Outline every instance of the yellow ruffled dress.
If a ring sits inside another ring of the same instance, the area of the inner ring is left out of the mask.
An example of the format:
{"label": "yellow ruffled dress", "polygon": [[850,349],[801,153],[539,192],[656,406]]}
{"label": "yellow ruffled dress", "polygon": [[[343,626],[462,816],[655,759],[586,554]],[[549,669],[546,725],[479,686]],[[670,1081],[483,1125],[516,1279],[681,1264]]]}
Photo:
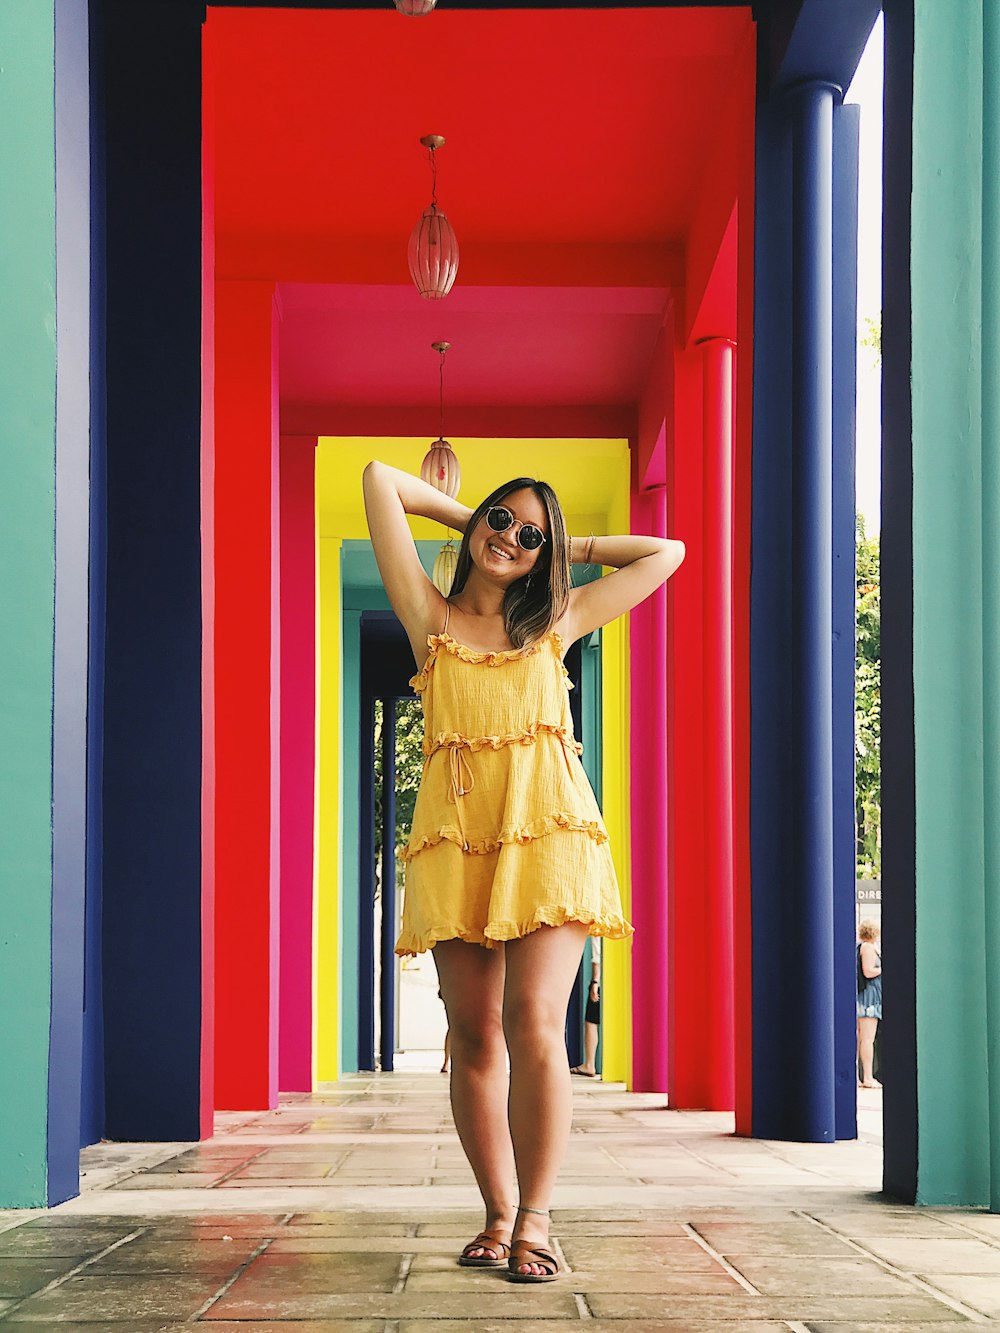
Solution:
{"label": "yellow ruffled dress", "polygon": [[402,929],[394,951],[401,955],[419,954],[441,940],[457,938],[491,948],[544,926],[576,921],[587,924],[591,935],[620,939],[633,933],[625,919],[605,825],[579,756],[583,748],[574,739],[568,696],[569,679],[562,662],[562,640],[554,632],[525,649],[478,653],[443,633],[428,637],[429,658],[410,684],[421,696],[424,714],[424,769],[408,844],[400,854],[406,868]]}

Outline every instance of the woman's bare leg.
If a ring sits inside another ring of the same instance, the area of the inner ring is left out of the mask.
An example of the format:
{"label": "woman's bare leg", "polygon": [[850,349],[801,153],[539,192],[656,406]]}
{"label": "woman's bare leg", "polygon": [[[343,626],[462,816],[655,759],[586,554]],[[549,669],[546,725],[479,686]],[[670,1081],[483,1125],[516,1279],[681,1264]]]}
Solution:
{"label": "woman's bare leg", "polygon": [[[567,1005],[587,936],[587,927],[576,922],[555,928],[545,926],[516,941],[507,942],[503,1021],[511,1065],[509,1117],[521,1204],[534,1210],[547,1210],[569,1136],[572,1114],[572,1092],[564,1035]],[[518,1213],[513,1237],[542,1244],[548,1240],[548,1218],[535,1211]],[[521,1265],[520,1272],[541,1274],[540,1265]]]}
{"label": "woman's bare leg", "polygon": [[863,1016],[858,1018],[858,1047],[862,1070],[861,1086],[866,1087],[878,1086],[873,1077],[874,1040],[878,1022],[878,1018]]}
{"label": "woman's bare leg", "polygon": [[[508,1081],[502,1019],[504,979],[504,947],[492,950],[458,940],[439,941],[433,952],[449,1022],[451,1065],[450,1094],[456,1129],[482,1195],[486,1212],[485,1229],[503,1235],[512,1231],[514,1216],[513,1186],[514,1158],[506,1112]],[[483,1250],[472,1250],[470,1256],[483,1256]]]}

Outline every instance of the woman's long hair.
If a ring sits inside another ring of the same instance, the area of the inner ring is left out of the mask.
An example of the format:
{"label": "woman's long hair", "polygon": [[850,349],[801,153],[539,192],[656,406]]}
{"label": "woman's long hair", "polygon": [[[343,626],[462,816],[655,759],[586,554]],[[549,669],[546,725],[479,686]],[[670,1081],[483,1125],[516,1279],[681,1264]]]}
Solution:
{"label": "woman's long hair", "polygon": [[564,517],[556,494],[548,484],[529,477],[520,477],[503,484],[485,498],[471,516],[460,546],[450,596],[455,596],[464,588],[472,566],[470,547],[471,535],[490,507],[501,503],[513,492],[530,489],[545,507],[549,526],[548,540],[542,546],[532,571],[509,586],[504,596],[503,609],[507,635],[515,648],[525,647],[543,638],[564,614],[569,601],[570,573],[568,542]]}

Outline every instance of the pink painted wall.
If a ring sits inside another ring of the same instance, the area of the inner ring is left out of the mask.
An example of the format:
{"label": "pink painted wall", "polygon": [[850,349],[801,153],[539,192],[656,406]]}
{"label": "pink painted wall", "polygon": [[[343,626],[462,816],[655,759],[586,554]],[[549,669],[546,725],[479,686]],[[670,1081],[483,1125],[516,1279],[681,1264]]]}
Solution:
{"label": "pink painted wall", "polygon": [[312,974],[315,717],[315,524],[314,515],[315,437],[283,436],[280,442],[280,624],[281,648],[280,705],[280,913],[279,1084],[282,1091],[309,1091],[312,1087]]}
{"label": "pink painted wall", "polygon": [[202,442],[201,446],[202,602],[202,898],[201,907],[202,989],[200,1137],[209,1138],[214,1130],[215,1088],[215,803],[214,619],[215,615],[214,517],[215,423],[215,253],[214,66],[206,60],[203,93],[202,238]]}

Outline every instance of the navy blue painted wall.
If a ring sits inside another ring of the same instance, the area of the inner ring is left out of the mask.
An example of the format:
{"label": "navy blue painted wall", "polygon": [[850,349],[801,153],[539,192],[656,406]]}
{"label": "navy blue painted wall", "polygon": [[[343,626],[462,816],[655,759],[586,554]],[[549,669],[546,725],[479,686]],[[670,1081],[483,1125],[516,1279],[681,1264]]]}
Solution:
{"label": "navy blue painted wall", "polygon": [[89,128],[91,187],[90,238],[91,295],[90,300],[90,492],[88,693],[87,706],[87,793],[81,1113],[80,1142],[82,1147],[102,1139],[105,1130],[102,945],[103,799],[104,656],[106,587],[106,526],[105,237],[105,208],[104,125],[102,45],[99,29],[95,41],[94,28],[100,22],[93,3],[89,6],[91,79]]}
{"label": "navy blue painted wall", "polygon": [[200,1125],[201,945],[201,598],[200,591],[201,117],[201,7],[183,0],[101,0],[95,30],[102,48],[106,209],[106,320],[107,550],[103,784],[103,950],[106,1134],[117,1139],[181,1140],[198,1138]]}
{"label": "navy blue painted wall", "polygon": [[886,1007],[881,1052],[885,1125],[884,1186],[887,1192],[911,1204],[916,1197],[918,1149],[915,926],[915,787],[913,665],[913,591],[910,237],[913,76],[913,0],[886,0],[883,195],[883,417],[880,552],[881,600],[881,708],[883,872],[883,957],[887,974],[892,977],[892,1003]]}
{"label": "navy blue painted wall", "polygon": [[854,1138],[857,1131],[856,1046],[855,894],[856,890],[854,693],[856,662],[855,628],[856,484],[857,227],[858,166],[860,107],[845,104],[834,115],[834,196],[838,205],[834,214],[833,447],[833,644],[834,962],[835,984],[835,1118],[837,1139]]}

